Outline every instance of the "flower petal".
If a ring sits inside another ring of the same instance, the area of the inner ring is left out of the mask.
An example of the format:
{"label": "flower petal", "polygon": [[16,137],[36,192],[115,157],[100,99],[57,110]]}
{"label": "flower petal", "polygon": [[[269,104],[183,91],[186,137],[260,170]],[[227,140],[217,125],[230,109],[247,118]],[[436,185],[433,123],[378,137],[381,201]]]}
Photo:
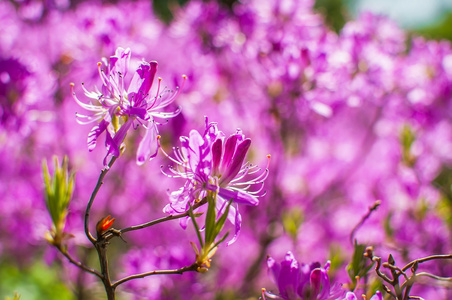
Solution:
{"label": "flower petal", "polygon": [[158,145],[157,140],[158,130],[156,125],[153,121],[148,123],[148,127],[146,133],[144,137],[141,141],[137,150],[137,165],[143,165],[149,158],[149,160],[153,158],[157,155],[158,149]]}
{"label": "flower petal", "polygon": [[232,135],[226,140],[225,145],[225,147],[224,154],[221,167],[222,171],[226,170],[229,166],[234,155],[238,138],[237,137],[236,135]]}
{"label": "flower petal", "polygon": [[103,119],[100,123],[92,128],[88,135],[87,143],[89,151],[92,151],[95,147],[97,143],[97,139],[107,128],[109,124],[109,122],[108,122]]}
{"label": "flower petal", "polygon": [[272,281],[272,282],[276,284],[280,273],[280,266],[273,258],[269,256],[267,259],[267,264],[269,276]]}
{"label": "flower petal", "polygon": [[213,143],[212,148],[212,172],[213,176],[214,176],[219,174],[219,166],[221,161],[222,149],[222,140],[220,139],[218,139]]}
{"label": "flower petal", "polygon": [[288,300],[297,299],[297,295],[296,293],[297,287],[299,280],[299,264],[295,259],[292,253],[290,251],[286,254],[285,259],[281,264],[281,269],[280,274],[278,278],[278,282],[277,282],[280,294],[283,298]]}
{"label": "flower petal", "polygon": [[329,278],[327,274],[327,271],[322,268],[316,268],[318,269],[314,269],[311,273],[310,279],[311,287],[311,295],[316,299],[326,299],[330,292],[330,287]]}
{"label": "flower petal", "polygon": [[231,205],[229,211],[228,216],[228,220],[233,224],[235,228],[235,232],[234,236],[231,240],[227,242],[227,246],[228,246],[234,243],[238,238],[240,234],[242,219],[240,214],[238,211],[238,205],[236,208]]}
{"label": "flower petal", "polygon": [[150,63],[143,62],[137,70],[133,77],[128,90],[128,98],[131,102],[133,107],[140,107],[144,105],[144,100],[148,95],[153,83],[155,75],[157,71],[157,62],[154,61]]}
{"label": "flower petal", "polygon": [[218,191],[218,195],[224,199],[228,201],[232,199],[234,203],[249,205],[253,206],[257,206],[259,203],[259,201],[256,197],[245,192],[239,191],[230,190],[220,187],[219,187]]}
{"label": "flower petal", "polygon": [[[228,183],[232,180],[233,180],[240,170],[243,164],[244,159],[251,144],[251,140],[246,138],[243,142],[238,145],[233,157],[232,161],[229,166],[224,175],[220,180],[220,185],[224,185]],[[226,154],[226,149],[225,151],[225,156]]]}
{"label": "flower petal", "polygon": [[124,49],[122,47],[118,47],[116,50],[115,55],[110,57],[110,66],[112,70],[114,69],[115,71],[120,73],[123,78],[125,76],[127,72],[131,54],[130,48]]}

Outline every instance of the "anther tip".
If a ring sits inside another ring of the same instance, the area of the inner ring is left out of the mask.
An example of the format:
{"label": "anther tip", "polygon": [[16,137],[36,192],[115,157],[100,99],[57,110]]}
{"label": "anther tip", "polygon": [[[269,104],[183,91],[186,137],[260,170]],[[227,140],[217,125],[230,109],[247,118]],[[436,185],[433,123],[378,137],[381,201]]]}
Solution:
{"label": "anther tip", "polygon": [[184,74],[182,76],[183,79],[188,79],[188,76]]}
{"label": "anther tip", "polygon": [[70,85],[72,87],[76,86],[75,85],[75,84],[71,82]]}
{"label": "anther tip", "polygon": [[271,157],[270,153],[268,156],[267,154],[267,158],[271,158]]}
{"label": "anther tip", "polygon": [[103,64],[100,62],[97,63],[98,67],[99,67]]}

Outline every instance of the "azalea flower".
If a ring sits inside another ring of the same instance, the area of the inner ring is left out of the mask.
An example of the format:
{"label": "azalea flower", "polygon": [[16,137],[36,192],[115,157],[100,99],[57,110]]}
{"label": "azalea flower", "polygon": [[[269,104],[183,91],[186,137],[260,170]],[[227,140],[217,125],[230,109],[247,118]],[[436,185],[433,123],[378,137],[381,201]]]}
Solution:
{"label": "azalea flower", "polygon": [[331,286],[328,275],[328,271],[330,266],[330,260],[323,267],[317,262],[309,265],[305,264],[299,264],[291,252],[288,251],[283,261],[279,265],[272,257],[268,257],[267,262],[268,270],[271,277],[278,287],[279,295],[264,291],[264,297],[270,299],[299,300],[297,299],[310,300],[349,299],[344,297],[345,291],[337,284]]}
{"label": "azalea flower", "polygon": [[[192,130],[188,137],[180,137],[181,148],[174,148],[174,158],[163,152],[169,159],[175,163],[175,167],[170,167],[170,174],[163,173],[171,177],[180,177],[186,179],[185,185],[177,191],[170,193],[170,203],[164,208],[164,212],[171,214],[177,214],[185,212],[193,205],[209,195],[216,197],[216,208],[220,213],[226,207],[228,202],[232,200],[233,205],[229,207],[228,219],[235,227],[235,234],[232,240],[228,242],[228,246],[237,240],[240,231],[242,219],[238,209],[238,204],[257,206],[260,198],[265,194],[263,190],[264,182],[268,175],[268,166],[264,170],[244,161],[248,150],[251,144],[251,140],[244,137],[240,129],[225,140],[225,134],[217,129],[217,123],[208,123],[206,118],[206,130],[202,136],[197,130]],[[183,219],[181,224],[185,229],[188,219]]]}
{"label": "azalea flower", "polygon": [[[74,84],[70,84],[74,100],[83,108],[93,113],[89,115],[76,114],[79,123],[84,124],[101,121],[93,127],[88,136],[88,148],[91,152],[96,146],[98,138],[105,130],[107,154],[104,160],[104,165],[107,165],[107,158],[111,155],[119,158],[120,152],[120,147],[128,132],[132,127],[136,128],[141,125],[146,129],[146,133],[139,145],[137,152],[137,164],[141,165],[147,160],[155,157],[158,150],[157,144],[158,128],[159,123],[154,118],[165,119],[174,117],[180,113],[180,108],[172,112],[165,112],[161,110],[174,101],[179,92],[179,87],[175,91],[161,87],[162,78],[158,78],[158,85],[154,94],[150,94],[157,70],[157,61],[142,62],[134,74],[130,82],[126,80],[131,53],[130,49],[124,49],[119,47],[111,58],[106,71],[101,68],[102,64],[98,63],[99,74],[103,84],[101,91],[97,90],[90,92],[82,85],[85,95],[92,100],[84,103],[78,99],[73,90]],[[183,76],[185,82],[186,76]]]}

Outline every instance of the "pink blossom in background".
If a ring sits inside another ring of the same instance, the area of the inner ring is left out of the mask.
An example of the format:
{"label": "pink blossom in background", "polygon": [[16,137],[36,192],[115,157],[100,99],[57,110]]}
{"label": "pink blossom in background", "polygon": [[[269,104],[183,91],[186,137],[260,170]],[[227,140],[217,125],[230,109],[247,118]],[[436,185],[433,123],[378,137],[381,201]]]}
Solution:
{"label": "pink blossom in background", "polygon": [[[385,259],[391,252],[399,266],[427,255],[450,253],[452,160],[452,49],[449,42],[410,37],[387,18],[367,13],[346,23],[339,35],[326,26],[323,16],[313,10],[314,1],[278,0],[236,2],[231,9],[212,1],[193,0],[173,10],[174,20],[167,25],[157,18],[149,1],[121,1],[114,4],[95,1],[24,1],[14,5],[12,1],[0,2],[0,211],[0,254],[3,259],[22,264],[45,257],[50,262],[64,258],[51,252],[42,237],[52,223],[44,207],[41,159],[66,155],[77,174],[66,230],[74,235],[68,248],[85,250],[90,246],[83,233],[83,212],[103,166],[106,153],[119,157],[107,176],[91,211],[92,224],[109,214],[116,219],[114,227],[123,228],[186,210],[200,194],[210,191],[218,192],[220,206],[233,199],[226,229],[241,235],[232,245],[221,244],[206,274],[165,275],[131,281],[118,289],[124,299],[242,299],[262,297],[261,287],[283,299],[305,299],[297,287],[308,285],[307,279],[291,281],[292,271],[304,269],[297,261],[331,261],[330,265],[311,268],[323,283],[342,284],[340,296],[332,299],[359,299],[364,290],[348,290],[351,280],[346,271],[354,250],[352,240],[374,247],[374,252]],[[183,231],[177,220],[123,235],[124,240],[111,245],[116,277],[157,269],[181,268],[196,259],[189,242],[197,239],[191,222],[185,222]],[[450,290],[430,284],[415,284],[412,294],[427,299],[450,299]],[[424,269],[439,276],[451,277],[452,269],[449,261],[427,263]],[[69,284],[80,276],[74,265],[64,264],[67,274],[61,277]],[[382,203],[361,225],[357,226],[377,199]],[[267,254],[278,259],[270,263],[276,283],[267,275]],[[91,127],[78,125],[76,112],[92,121]],[[291,253],[277,272],[276,262],[287,253]],[[205,116],[219,125],[211,125],[205,133]],[[92,282],[86,288],[92,292],[102,287]],[[157,135],[166,155],[157,152]],[[85,110],[72,98],[71,81],[77,98]],[[383,298],[372,290],[370,300]],[[106,149],[97,144],[104,141],[102,135],[106,135]],[[115,130],[114,118],[123,118]],[[368,283],[378,280],[372,271]],[[326,300],[326,289],[317,293]],[[161,164],[164,172],[178,179],[161,175]],[[106,58],[99,70],[96,63]],[[82,82],[88,97],[83,96]],[[126,147],[120,156],[122,142]]]}

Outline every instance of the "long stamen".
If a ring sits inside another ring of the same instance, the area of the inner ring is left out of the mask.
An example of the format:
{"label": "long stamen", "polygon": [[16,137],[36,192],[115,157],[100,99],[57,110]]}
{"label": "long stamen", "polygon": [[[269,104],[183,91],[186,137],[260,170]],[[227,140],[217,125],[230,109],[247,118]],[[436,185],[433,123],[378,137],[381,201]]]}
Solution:
{"label": "long stamen", "polygon": [[102,82],[104,86],[107,86],[107,84],[104,77],[105,75],[101,68],[102,63],[100,62],[97,63],[98,67],[98,71],[101,78]]}
{"label": "long stamen", "polygon": [[182,166],[184,165],[180,162],[176,160],[167,154],[161,146],[160,141],[161,137],[159,134],[157,137],[157,143],[160,150],[161,148],[161,150],[164,155],[165,156],[172,161],[177,164],[181,166]]}

